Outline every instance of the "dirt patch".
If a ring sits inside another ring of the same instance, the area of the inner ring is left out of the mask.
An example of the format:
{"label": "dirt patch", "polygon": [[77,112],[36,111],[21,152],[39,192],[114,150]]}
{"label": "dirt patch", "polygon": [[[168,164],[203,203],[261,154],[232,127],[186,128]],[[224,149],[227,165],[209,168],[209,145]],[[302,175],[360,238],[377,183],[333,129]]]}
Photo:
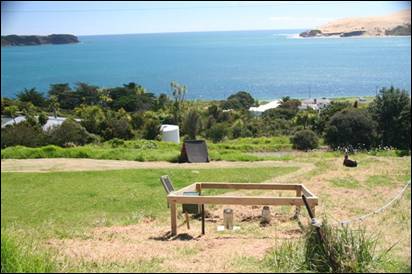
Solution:
{"label": "dirt patch", "polygon": [[[301,233],[296,224],[293,228],[281,232],[274,227],[261,228],[265,234],[252,232],[260,229],[241,223],[241,231],[226,232],[222,233],[216,231],[216,225],[208,218],[206,224],[206,235],[200,235],[200,222],[192,219],[190,231],[183,224],[179,228],[180,234],[171,238],[168,224],[150,220],[135,225],[98,228],[91,231],[81,238],[60,240],[56,239],[49,240],[46,244],[54,249],[62,256],[75,261],[102,263],[118,262],[125,263],[134,261],[155,259],[161,262],[162,269],[175,272],[218,272],[233,271],[231,262],[240,256],[251,256],[259,259],[263,258],[267,251],[284,239],[299,237]],[[183,223],[183,218],[178,221]]]}
{"label": "dirt patch", "polygon": [[260,161],[251,163],[247,162],[214,161],[209,163],[173,163],[157,161],[158,162],[140,162],[134,161],[112,160],[78,159],[62,158],[57,158],[53,159],[7,159],[1,160],[1,172],[49,172],[72,171],[106,170],[131,169],[154,169],[161,168],[167,169],[171,168],[192,169],[228,168],[266,167],[286,167],[297,166],[297,164],[293,162],[277,161]]}

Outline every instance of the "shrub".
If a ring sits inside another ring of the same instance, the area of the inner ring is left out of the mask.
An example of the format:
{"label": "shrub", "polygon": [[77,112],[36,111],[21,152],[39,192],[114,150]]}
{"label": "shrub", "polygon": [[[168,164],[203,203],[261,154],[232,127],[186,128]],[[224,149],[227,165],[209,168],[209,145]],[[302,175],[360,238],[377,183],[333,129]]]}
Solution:
{"label": "shrub", "polygon": [[105,140],[109,140],[114,138],[125,139],[130,139],[133,137],[133,133],[129,122],[127,118],[125,117],[113,117],[103,121],[100,125],[100,129]]}
{"label": "shrub", "polygon": [[27,122],[22,122],[15,125],[7,126],[1,130],[1,146],[2,148],[19,145],[30,147],[36,147],[44,145],[47,143],[47,137],[40,126],[36,125],[32,125]]}
{"label": "shrub", "polygon": [[366,111],[358,109],[345,109],[332,116],[325,129],[325,142],[333,148],[343,147],[364,148],[368,149],[373,145],[376,140],[375,124]]}
{"label": "shrub", "polygon": [[83,145],[95,141],[96,137],[91,134],[83,127],[78,123],[72,119],[67,119],[60,125],[62,126],[55,127],[49,130],[50,142],[53,144],[58,145],[63,147],[67,143],[72,143],[78,145]]}
{"label": "shrub", "polygon": [[145,125],[143,131],[143,138],[149,140],[154,140],[156,139],[160,132],[160,123],[159,121],[155,119],[150,119]]}
{"label": "shrub", "polygon": [[318,138],[315,133],[311,130],[303,130],[296,132],[295,135],[290,138],[291,143],[293,144],[293,148],[300,150],[305,150],[305,151],[317,148],[319,146],[319,142]]}
{"label": "shrub", "polygon": [[207,133],[207,137],[211,139],[214,143],[218,142],[224,139],[224,138],[227,134],[227,129],[226,125],[222,124],[216,124],[209,129]]}
{"label": "shrub", "polygon": [[411,103],[410,98],[406,92],[406,91],[401,90],[391,87],[388,89],[383,88],[378,95],[370,105],[369,110],[371,112],[372,116],[377,123],[377,128],[380,145],[385,146],[393,147],[401,149],[411,149]]}
{"label": "shrub", "polygon": [[115,138],[107,142],[111,145],[112,149],[113,148],[121,147],[125,145],[125,141],[121,139]]}

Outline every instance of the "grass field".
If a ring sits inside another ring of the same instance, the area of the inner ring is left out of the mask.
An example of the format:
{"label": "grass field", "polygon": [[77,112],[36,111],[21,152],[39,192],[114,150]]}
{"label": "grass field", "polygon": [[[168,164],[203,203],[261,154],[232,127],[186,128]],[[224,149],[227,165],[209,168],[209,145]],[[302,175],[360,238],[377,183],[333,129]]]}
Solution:
{"label": "grass field", "polygon": [[[190,231],[183,224],[179,228],[183,238],[173,239],[164,238],[169,230],[169,212],[166,206],[165,193],[159,181],[161,175],[168,174],[177,188],[199,181],[253,182],[278,182],[303,183],[319,197],[320,203],[316,210],[319,217],[327,217],[331,223],[367,213],[383,205],[393,197],[411,177],[411,156],[399,157],[395,151],[380,151],[354,154],[360,165],[355,169],[343,168],[341,155],[337,152],[292,152],[288,155],[290,167],[259,167],[251,163],[250,168],[178,169],[137,169],[71,172],[24,173],[1,172],[2,268],[3,264],[3,250],[13,258],[24,263],[19,266],[21,270],[74,272],[120,272],[124,271],[143,272],[187,272],[204,271],[247,272],[302,271],[294,261],[302,260],[302,233],[297,222],[290,219],[295,209],[289,206],[271,207],[273,218],[272,226],[261,228],[258,223],[261,208],[233,206],[236,224],[242,228],[237,232],[216,232],[216,226],[222,223],[222,206],[208,206],[211,217],[207,219],[205,236],[200,237],[200,223],[192,219]],[[411,246],[411,221],[410,187],[403,198],[391,208],[362,222],[362,228],[372,235],[378,237],[377,248],[379,252],[392,248],[387,259],[376,265],[371,271],[389,272],[393,271],[410,272]],[[307,214],[302,210],[301,222],[307,223]],[[180,215],[179,224],[185,219]],[[354,224],[352,228],[357,229],[359,224]],[[287,195],[281,192],[272,195]]]}

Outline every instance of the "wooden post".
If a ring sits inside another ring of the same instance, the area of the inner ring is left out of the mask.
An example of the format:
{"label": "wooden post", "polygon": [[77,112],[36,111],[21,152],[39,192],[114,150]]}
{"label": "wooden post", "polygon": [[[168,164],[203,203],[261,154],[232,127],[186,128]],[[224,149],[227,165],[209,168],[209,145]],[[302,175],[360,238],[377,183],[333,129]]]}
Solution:
{"label": "wooden post", "polygon": [[[296,206],[294,218],[297,219],[299,217],[301,208],[300,206]],[[301,197],[302,195],[302,191],[301,187],[299,188],[297,188],[296,191],[296,197]]]}
{"label": "wooden post", "polygon": [[189,217],[187,212],[183,212],[185,213],[185,217],[187,226],[187,230],[188,228],[190,231]]}
{"label": "wooden post", "polygon": [[173,202],[171,204],[170,202],[171,216],[171,234],[172,236],[176,236],[177,234],[177,221],[176,208],[176,204],[177,203]]}
{"label": "wooden post", "polygon": [[202,235],[205,235],[205,211],[204,204],[202,204],[201,207],[201,213],[202,217],[201,215],[202,221]]}

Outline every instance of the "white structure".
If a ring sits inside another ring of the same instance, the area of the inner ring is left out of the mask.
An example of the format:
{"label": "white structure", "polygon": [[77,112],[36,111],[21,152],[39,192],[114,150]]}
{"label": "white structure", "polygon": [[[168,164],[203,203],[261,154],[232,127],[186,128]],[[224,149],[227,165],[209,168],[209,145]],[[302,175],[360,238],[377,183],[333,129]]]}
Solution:
{"label": "white structure", "polygon": [[260,115],[265,111],[270,109],[277,108],[280,104],[280,100],[275,100],[266,104],[258,106],[259,107],[250,107],[249,110],[251,112],[255,115]]}
{"label": "white structure", "polygon": [[[68,118],[60,117],[48,116],[47,124],[43,125],[43,130],[46,131],[53,127],[59,126]],[[3,128],[9,125],[17,124],[26,120],[26,117],[24,116],[17,116],[15,119],[2,117],[1,122],[1,128]],[[78,122],[82,121],[79,119],[78,119],[74,119]]]}
{"label": "white structure", "polygon": [[325,98],[319,99],[313,98],[315,99],[307,99],[303,100],[301,106],[299,106],[299,109],[303,110],[308,108],[312,108],[314,110],[319,110],[327,106],[331,103],[331,100]]}
{"label": "white structure", "polygon": [[173,142],[179,144],[180,142],[179,126],[175,125],[170,125],[166,124],[161,126],[160,130],[162,137],[162,141],[169,142]]}

